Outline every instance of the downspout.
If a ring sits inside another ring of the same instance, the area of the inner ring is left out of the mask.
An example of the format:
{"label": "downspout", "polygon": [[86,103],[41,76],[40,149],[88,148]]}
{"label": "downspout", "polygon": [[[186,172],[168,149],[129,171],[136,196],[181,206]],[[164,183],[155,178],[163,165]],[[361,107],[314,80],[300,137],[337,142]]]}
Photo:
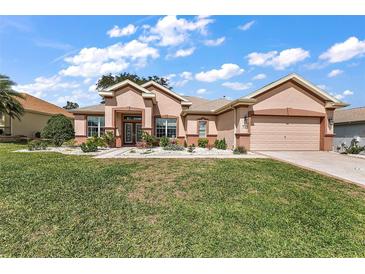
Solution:
{"label": "downspout", "polygon": [[234,148],[236,148],[237,144],[236,135],[237,131],[236,120],[237,120],[236,113],[236,109],[234,106],[233,110],[234,114],[234,134],[233,138],[234,136],[233,140]]}

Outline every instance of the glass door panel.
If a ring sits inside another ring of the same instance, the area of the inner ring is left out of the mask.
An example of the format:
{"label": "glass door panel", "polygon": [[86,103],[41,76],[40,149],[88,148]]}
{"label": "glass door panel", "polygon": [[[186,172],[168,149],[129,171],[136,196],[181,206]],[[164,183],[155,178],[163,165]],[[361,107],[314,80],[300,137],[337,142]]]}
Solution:
{"label": "glass door panel", "polygon": [[136,138],[136,142],[140,142],[142,139],[142,124],[140,123],[136,123],[135,126]]}
{"label": "glass door panel", "polygon": [[133,123],[124,123],[124,140],[125,144],[132,144],[133,142]]}

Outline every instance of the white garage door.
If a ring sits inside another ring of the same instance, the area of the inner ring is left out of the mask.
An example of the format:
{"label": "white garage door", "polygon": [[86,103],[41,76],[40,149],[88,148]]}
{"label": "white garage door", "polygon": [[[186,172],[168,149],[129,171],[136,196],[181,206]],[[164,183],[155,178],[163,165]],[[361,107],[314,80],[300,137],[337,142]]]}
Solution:
{"label": "white garage door", "polygon": [[304,117],[288,117],[266,116],[254,116],[252,120],[251,129],[251,150],[320,150],[320,118]]}

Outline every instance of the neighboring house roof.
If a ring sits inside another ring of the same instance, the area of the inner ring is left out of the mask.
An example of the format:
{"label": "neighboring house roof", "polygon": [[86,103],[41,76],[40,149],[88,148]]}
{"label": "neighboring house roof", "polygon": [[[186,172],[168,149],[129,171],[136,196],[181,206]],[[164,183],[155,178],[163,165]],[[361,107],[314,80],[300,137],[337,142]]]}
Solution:
{"label": "neighboring house roof", "polygon": [[73,114],[70,113],[66,110],[62,108],[43,100],[26,93],[21,93],[24,95],[24,99],[20,98],[16,98],[22,105],[26,111],[41,113],[51,115],[62,114],[66,116],[66,117],[73,118]]}
{"label": "neighboring house roof", "polygon": [[342,102],[331,95],[310,82],[298,75],[293,73],[288,75],[257,90],[241,98],[250,99],[256,98],[258,96],[283,83],[292,80],[302,85],[310,90],[316,94],[320,97],[327,101],[330,101],[333,105],[334,106],[347,106],[347,104],[343,102]]}
{"label": "neighboring house roof", "polygon": [[335,124],[344,123],[348,123],[365,122],[365,107],[360,107],[358,108],[346,109],[340,110],[336,110],[334,113],[334,122]]}
{"label": "neighboring house roof", "polygon": [[77,113],[84,114],[104,114],[105,112],[105,104],[100,104],[96,105],[88,106],[84,107],[70,110],[70,112],[77,114]]}

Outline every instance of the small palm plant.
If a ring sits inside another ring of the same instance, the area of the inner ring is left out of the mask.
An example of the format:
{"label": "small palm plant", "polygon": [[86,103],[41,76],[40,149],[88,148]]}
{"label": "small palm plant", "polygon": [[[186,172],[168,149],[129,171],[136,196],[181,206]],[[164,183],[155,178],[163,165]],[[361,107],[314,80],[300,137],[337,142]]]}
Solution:
{"label": "small palm plant", "polygon": [[17,99],[18,98],[24,99],[24,96],[20,93],[12,89],[12,86],[16,85],[8,76],[0,74],[0,113],[4,113],[8,115],[12,118],[17,118],[19,121],[24,112],[24,109],[22,105]]}

